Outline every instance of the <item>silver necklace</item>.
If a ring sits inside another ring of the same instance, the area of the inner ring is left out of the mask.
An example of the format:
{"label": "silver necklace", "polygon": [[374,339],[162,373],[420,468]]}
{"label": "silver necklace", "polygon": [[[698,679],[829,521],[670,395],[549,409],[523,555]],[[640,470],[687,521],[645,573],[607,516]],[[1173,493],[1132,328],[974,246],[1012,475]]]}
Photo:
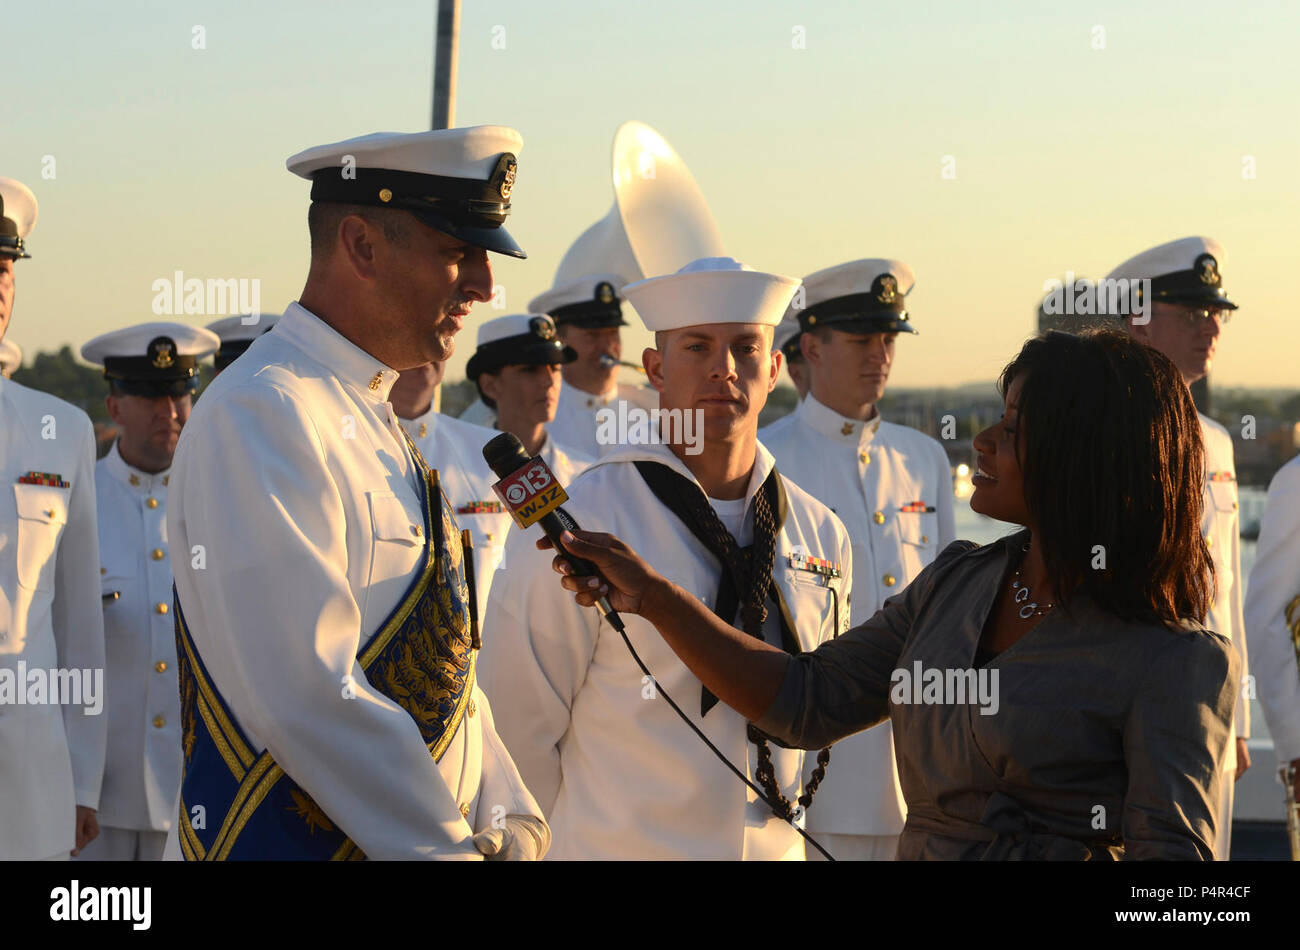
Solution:
{"label": "silver necklace", "polygon": [[[1029,588],[1020,581],[1020,569],[1018,568],[1013,572],[1012,585],[1014,602],[1020,605],[1018,614],[1021,619],[1029,619],[1035,616],[1042,616],[1056,605],[1048,603],[1041,606],[1031,600],[1031,594]],[[1029,546],[1027,542],[1022,548],[1022,552],[1028,553]]]}

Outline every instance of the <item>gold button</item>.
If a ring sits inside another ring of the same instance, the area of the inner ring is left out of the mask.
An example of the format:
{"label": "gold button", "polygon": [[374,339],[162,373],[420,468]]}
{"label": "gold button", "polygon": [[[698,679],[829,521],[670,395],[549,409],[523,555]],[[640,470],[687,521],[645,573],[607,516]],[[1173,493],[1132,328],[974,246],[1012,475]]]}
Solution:
{"label": "gold button", "polygon": [[1234,501],[1232,506],[1234,510],[1238,510],[1239,506],[1238,502]]}
{"label": "gold button", "polygon": [[476,712],[476,706],[475,702],[471,699],[468,705],[468,716],[473,717]]}
{"label": "gold button", "polygon": [[845,422],[842,426],[841,430],[841,434],[847,436],[853,434],[853,426],[850,422]]}
{"label": "gold button", "polygon": [[870,457],[869,453],[865,451],[860,451],[859,456],[860,462],[865,465],[870,465]]}
{"label": "gold button", "polygon": [[155,607],[155,612],[160,615],[164,615],[168,613],[169,608],[167,604],[163,602],[158,602]]}
{"label": "gold button", "polygon": [[890,587],[894,586],[896,582],[896,578],[891,574],[885,574],[883,577],[883,582],[885,586]]}
{"label": "gold button", "polygon": [[166,722],[165,718],[162,716],[156,716],[153,720],[153,724],[155,728],[162,728],[165,726]]}
{"label": "gold button", "polygon": [[151,551],[151,556],[153,560],[157,561],[163,559],[164,555],[163,549],[156,548]]}
{"label": "gold button", "polygon": [[422,533],[422,528],[418,525],[412,524],[410,527],[412,532],[415,537],[420,537]]}
{"label": "gold button", "polygon": [[156,509],[158,505],[157,498],[149,497],[146,502],[146,506],[151,509]]}
{"label": "gold button", "polygon": [[129,477],[129,481],[130,485],[134,486],[138,486],[140,484],[140,480],[138,476],[132,473]]}
{"label": "gold button", "polygon": [[883,524],[885,520],[884,514],[880,511],[876,511],[873,515],[873,520],[878,524]]}
{"label": "gold button", "polygon": [[469,814],[470,809],[470,805],[466,802],[467,803],[461,803],[459,807],[460,812],[463,817],[467,818]]}
{"label": "gold button", "polygon": [[428,433],[427,423],[421,423],[419,428],[418,435],[419,438],[425,438]]}
{"label": "gold button", "polygon": [[487,542],[489,543],[493,542],[494,538],[494,534],[490,533],[486,533],[485,536]]}
{"label": "gold button", "polygon": [[47,518],[53,518],[55,514],[54,509],[48,509],[43,512]]}
{"label": "gold button", "polygon": [[1207,548],[1213,548],[1213,538],[1214,537],[1210,536],[1206,538],[1206,542]]}
{"label": "gold button", "polygon": [[921,538],[922,543],[924,544],[929,542],[929,540],[928,536],[923,534]]}
{"label": "gold button", "polygon": [[157,661],[154,666],[155,671],[158,673],[163,673],[166,671],[168,664],[164,661]]}

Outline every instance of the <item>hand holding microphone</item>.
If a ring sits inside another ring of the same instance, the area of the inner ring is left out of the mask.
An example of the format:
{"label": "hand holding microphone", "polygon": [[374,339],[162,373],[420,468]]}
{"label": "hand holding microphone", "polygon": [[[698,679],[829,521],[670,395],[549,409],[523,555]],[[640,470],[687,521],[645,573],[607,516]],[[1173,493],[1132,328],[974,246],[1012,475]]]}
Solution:
{"label": "hand holding microphone", "polygon": [[[552,569],[563,576],[562,587],[575,593],[575,601],[582,606],[597,606],[597,599],[603,596],[616,611],[645,616],[653,612],[653,605],[668,582],[618,538],[610,534],[577,530],[566,532],[561,538],[565,555],[554,557]],[[592,565],[598,573],[594,576],[581,575],[571,568],[566,556],[571,554]],[[538,549],[551,549],[555,547],[548,537],[537,541]]]}

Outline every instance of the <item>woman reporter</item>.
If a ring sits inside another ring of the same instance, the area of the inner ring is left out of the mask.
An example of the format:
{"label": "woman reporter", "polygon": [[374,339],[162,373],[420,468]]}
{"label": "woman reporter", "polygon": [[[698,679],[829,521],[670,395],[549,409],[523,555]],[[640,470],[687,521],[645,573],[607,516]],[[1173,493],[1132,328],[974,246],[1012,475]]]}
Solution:
{"label": "woman reporter", "polygon": [[[900,859],[1212,859],[1219,789],[1217,778],[1226,750],[1241,662],[1227,640],[1201,626],[1213,597],[1213,569],[1200,529],[1204,457],[1194,406],[1172,361],[1120,332],[1102,329],[1077,336],[1055,332],[1029,341],[1001,375],[1004,418],[975,437],[979,465],[971,507],[1024,529],[984,547],[956,541],[869,621],[797,658],[731,627],[657,573],[614,537],[580,531],[568,550],[595,563],[605,579],[566,576],[562,582],[586,606],[603,593],[615,609],[645,616],[707,688],[781,743],[813,750],[891,718],[908,817],[897,852]],[[949,683],[965,674],[995,688],[991,703],[897,686],[910,676],[934,669]]]}

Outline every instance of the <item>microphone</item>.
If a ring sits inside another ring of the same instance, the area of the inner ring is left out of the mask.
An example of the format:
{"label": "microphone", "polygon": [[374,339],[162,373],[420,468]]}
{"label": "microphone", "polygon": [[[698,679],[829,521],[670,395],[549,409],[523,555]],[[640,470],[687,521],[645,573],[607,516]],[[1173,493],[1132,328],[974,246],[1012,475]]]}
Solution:
{"label": "microphone", "polygon": [[[519,527],[526,528],[538,522],[555,548],[578,576],[600,576],[595,565],[566,551],[560,541],[562,532],[579,530],[578,524],[561,506],[569,497],[541,457],[530,457],[519,439],[513,433],[503,432],[489,441],[481,450],[485,460],[499,480],[492,487]],[[621,634],[624,630],[623,621],[604,596],[597,600],[597,606],[611,626]]]}

